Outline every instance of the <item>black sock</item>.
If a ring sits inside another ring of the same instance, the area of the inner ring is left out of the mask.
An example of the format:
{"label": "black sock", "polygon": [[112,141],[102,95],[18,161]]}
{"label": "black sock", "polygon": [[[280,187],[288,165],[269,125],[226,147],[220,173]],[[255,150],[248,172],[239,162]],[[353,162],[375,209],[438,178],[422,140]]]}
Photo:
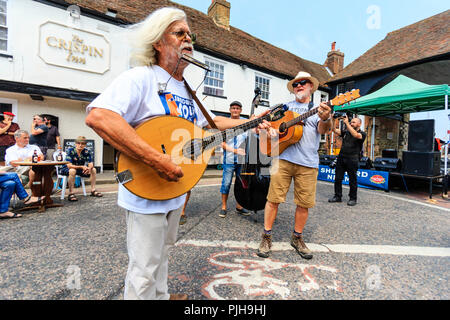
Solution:
{"label": "black sock", "polygon": [[269,235],[273,234],[272,233],[272,230],[265,230],[264,228],[264,234]]}
{"label": "black sock", "polygon": [[298,238],[302,236],[302,233],[299,233],[294,230],[293,235],[294,233],[294,237],[295,236]]}

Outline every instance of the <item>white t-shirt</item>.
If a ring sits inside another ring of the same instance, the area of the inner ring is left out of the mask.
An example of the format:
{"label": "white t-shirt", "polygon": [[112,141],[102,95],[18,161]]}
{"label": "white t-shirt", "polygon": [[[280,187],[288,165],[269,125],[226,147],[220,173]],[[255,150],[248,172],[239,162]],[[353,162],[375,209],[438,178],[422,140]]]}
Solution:
{"label": "white t-shirt", "polygon": [[[158,83],[165,83],[169,80],[170,76],[165,70],[158,66],[150,67],[137,67],[126,71],[114,80],[112,84],[87,107],[87,113],[93,108],[101,108],[110,110],[116,112],[126,120],[131,126],[135,127],[150,117],[160,115],[167,115],[171,114],[170,107],[175,102],[177,106],[177,110],[181,117],[193,122],[201,128],[209,124],[201,111],[186,89],[183,81],[178,81],[172,77],[168,83],[165,92],[161,95],[158,94]],[[165,213],[177,209],[183,205],[185,200],[185,195],[170,200],[162,201],[154,201],[141,198],[131,193],[123,186],[119,183],[118,198],[118,205],[128,210],[139,213],[146,214]],[[213,114],[209,113],[212,118],[216,117]]]}
{"label": "white t-shirt", "polygon": [[33,155],[35,150],[36,150],[38,155],[42,155],[42,153],[39,147],[35,145],[31,145],[29,144],[22,148],[21,148],[16,144],[6,149],[5,158],[5,163],[8,167],[9,166],[11,161],[20,160],[18,159],[24,160],[27,158],[31,158]]}
{"label": "white t-shirt", "polygon": [[[304,121],[303,134],[300,141],[288,147],[278,158],[284,160],[303,166],[313,168],[318,168],[319,162],[318,150],[320,146],[320,135],[318,132],[318,124],[320,119],[317,113]],[[296,101],[287,103],[289,110],[301,114],[309,111],[308,107],[309,103],[300,103]]]}

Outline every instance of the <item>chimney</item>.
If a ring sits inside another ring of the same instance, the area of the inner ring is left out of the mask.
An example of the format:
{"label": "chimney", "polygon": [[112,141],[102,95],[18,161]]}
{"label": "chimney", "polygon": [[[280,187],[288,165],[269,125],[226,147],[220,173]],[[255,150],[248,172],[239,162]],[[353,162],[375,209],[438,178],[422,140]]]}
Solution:
{"label": "chimney", "polygon": [[328,53],[327,58],[324,64],[325,67],[328,67],[333,74],[334,75],[343,70],[344,62],[344,53],[340,52],[339,48],[336,51],[336,42],[333,42],[331,46],[331,51]]}
{"label": "chimney", "polygon": [[208,11],[208,16],[212,18],[216,25],[223,28],[227,30],[230,30],[230,10],[231,6],[229,2],[225,0],[212,0],[212,4],[209,6]]}

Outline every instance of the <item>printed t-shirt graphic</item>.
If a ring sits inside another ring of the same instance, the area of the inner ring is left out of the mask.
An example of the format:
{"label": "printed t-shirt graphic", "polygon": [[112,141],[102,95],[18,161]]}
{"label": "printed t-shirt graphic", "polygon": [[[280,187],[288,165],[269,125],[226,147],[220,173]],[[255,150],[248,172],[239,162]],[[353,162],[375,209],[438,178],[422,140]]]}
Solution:
{"label": "printed t-shirt graphic", "polygon": [[195,112],[195,109],[193,100],[180,97],[174,94],[165,92],[160,97],[161,101],[165,109],[166,115],[178,116],[195,123],[197,122],[197,116]]}

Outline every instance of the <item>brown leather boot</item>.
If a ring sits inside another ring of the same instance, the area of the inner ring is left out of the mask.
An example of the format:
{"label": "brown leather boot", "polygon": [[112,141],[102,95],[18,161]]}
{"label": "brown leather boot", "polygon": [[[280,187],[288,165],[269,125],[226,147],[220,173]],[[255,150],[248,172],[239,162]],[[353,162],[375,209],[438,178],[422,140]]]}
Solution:
{"label": "brown leather boot", "polygon": [[302,258],[307,259],[312,259],[313,257],[311,250],[308,248],[307,247],[303,240],[302,236],[298,237],[293,234],[291,240],[291,246],[296,249],[297,252]]}
{"label": "brown leather boot", "polygon": [[188,298],[187,294],[170,294],[170,296],[169,300],[188,300]]}
{"label": "brown leather boot", "polygon": [[270,254],[272,245],[272,239],[271,235],[265,234],[263,233],[261,242],[259,247],[257,253],[258,256],[264,258],[268,258]]}

